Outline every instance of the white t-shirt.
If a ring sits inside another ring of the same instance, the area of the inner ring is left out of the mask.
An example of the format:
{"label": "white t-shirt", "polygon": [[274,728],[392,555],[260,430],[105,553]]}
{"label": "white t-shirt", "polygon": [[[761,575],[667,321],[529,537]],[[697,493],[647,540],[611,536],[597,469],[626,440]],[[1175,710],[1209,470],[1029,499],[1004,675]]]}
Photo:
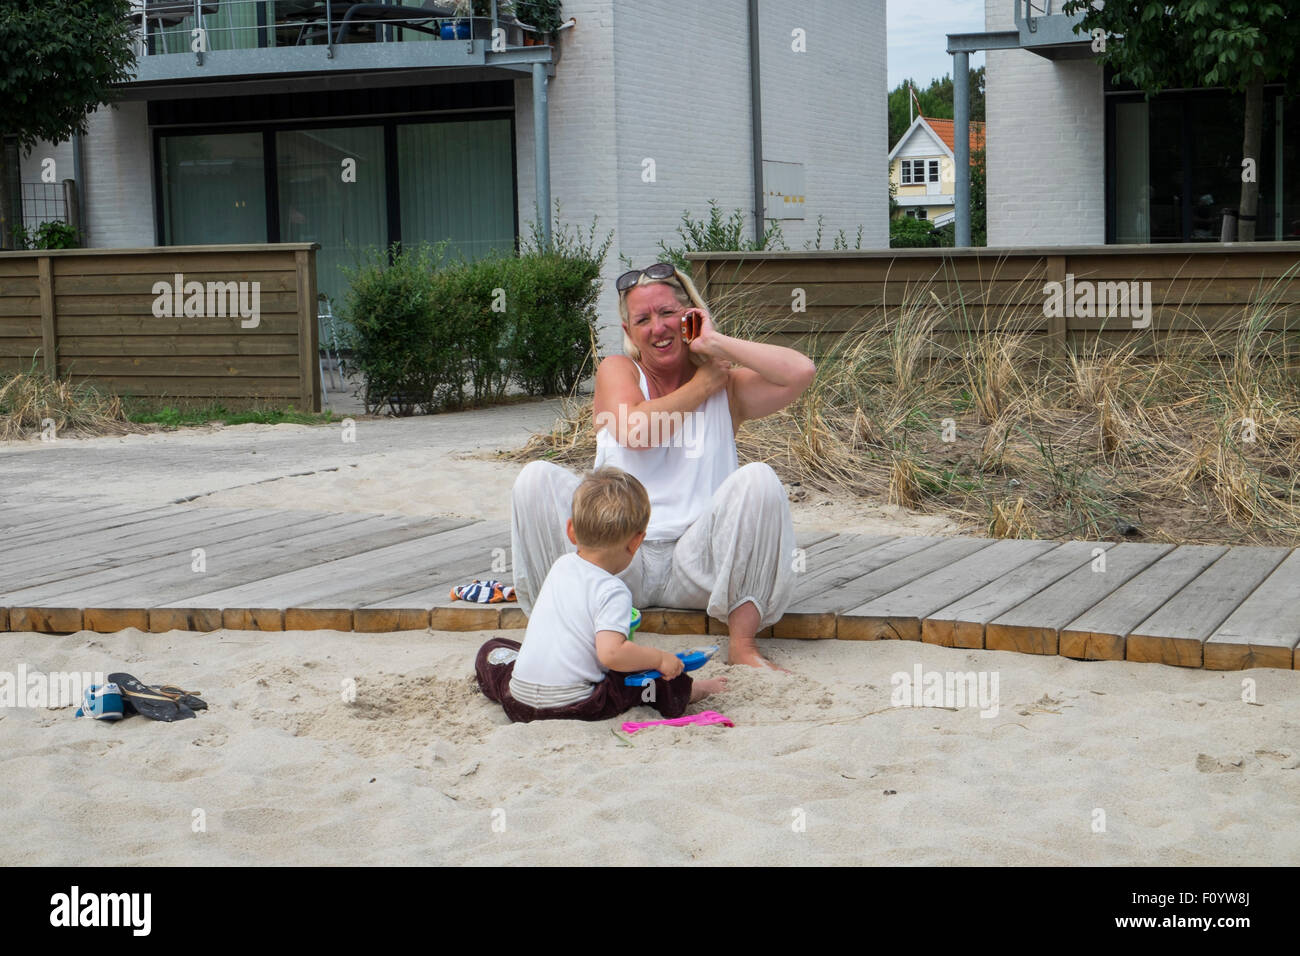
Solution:
{"label": "white t-shirt", "polygon": [[631,619],[632,597],[629,588],[618,578],[574,553],[566,553],[554,562],[543,584],[529,620],[512,676],[519,681],[550,687],[567,687],[584,682],[595,685],[604,679],[607,671],[597,658],[595,638],[598,631],[607,630],[627,635]]}
{"label": "white t-shirt", "polygon": [[[637,478],[647,490],[652,505],[646,540],[676,540],[708,507],[713,494],[728,476],[738,469],[738,460],[727,390],[720,389],[692,412],[659,417],[652,425],[652,439],[667,442],[647,448],[626,448],[604,427],[596,434],[597,446],[594,467],[612,466],[620,468]],[[638,364],[639,386],[644,397],[649,401],[649,390],[644,371]]]}

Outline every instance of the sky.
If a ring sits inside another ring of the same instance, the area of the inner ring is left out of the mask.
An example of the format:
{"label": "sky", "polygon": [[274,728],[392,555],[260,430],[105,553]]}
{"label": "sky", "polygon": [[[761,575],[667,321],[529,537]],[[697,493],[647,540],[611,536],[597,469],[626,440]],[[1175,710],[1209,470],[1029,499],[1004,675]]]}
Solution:
{"label": "sky", "polygon": [[[893,89],[909,76],[923,89],[932,80],[952,73],[952,57],[946,51],[946,34],[984,32],[984,0],[878,0],[887,3],[888,86]],[[973,70],[984,64],[984,53],[975,53],[970,56],[970,65]]]}

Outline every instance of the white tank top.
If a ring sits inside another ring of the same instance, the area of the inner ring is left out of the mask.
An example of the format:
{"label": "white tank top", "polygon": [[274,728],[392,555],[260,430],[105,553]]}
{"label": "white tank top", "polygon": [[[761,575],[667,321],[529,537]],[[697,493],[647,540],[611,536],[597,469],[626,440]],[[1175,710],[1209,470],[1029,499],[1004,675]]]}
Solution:
{"label": "white tank top", "polygon": [[[713,493],[738,466],[738,462],[727,390],[722,388],[693,411],[676,418],[675,427],[666,443],[655,447],[630,449],[618,444],[615,436],[603,427],[597,434],[596,469],[607,465],[617,467],[635,476],[647,488],[652,508],[646,540],[676,540],[707,507]],[[640,390],[646,399],[650,398],[646,375],[637,363]],[[652,424],[652,436],[663,436],[667,419],[661,419],[657,427]]]}

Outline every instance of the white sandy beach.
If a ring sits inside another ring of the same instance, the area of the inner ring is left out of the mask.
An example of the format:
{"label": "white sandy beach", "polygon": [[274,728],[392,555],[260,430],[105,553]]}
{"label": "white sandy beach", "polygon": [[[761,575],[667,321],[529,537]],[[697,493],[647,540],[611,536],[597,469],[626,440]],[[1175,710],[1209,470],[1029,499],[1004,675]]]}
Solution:
{"label": "white sandy beach", "polygon": [[[211,708],[193,720],[164,725],[137,716],[117,724],[72,719],[72,708],[0,708],[0,864],[78,864],[90,857],[122,864],[296,864],[467,863],[1294,864],[1300,861],[1300,833],[1289,823],[1300,811],[1300,675],[1286,671],[1217,672],[942,648],[908,642],[766,641],[764,646],[789,675],[709,664],[701,675],[727,674],[730,689],[700,706],[732,717],[736,727],[650,728],[628,738],[614,721],[513,724],[473,684],[472,657],[490,633],[128,632],[113,634],[0,634],[0,671],[120,671],[201,691]],[[412,422],[359,422],[359,439],[379,446],[340,446],[331,428],[246,426],[62,443],[61,451],[11,445],[0,451],[0,470],[38,482],[54,500],[158,502],[201,493],[194,503],[506,517],[515,465],[489,459],[550,414],[541,404]],[[891,676],[923,671],[977,671],[998,677],[998,711],[891,706]],[[794,506],[799,527],[923,534],[946,530],[941,520],[868,505],[822,504],[812,495]],[[676,650],[701,644],[701,637],[647,635],[643,641]],[[97,474],[75,467],[83,454],[104,464]],[[1255,681],[1255,703],[1242,702],[1242,679]],[[642,707],[625,718],[645,721],[658,715]],[[343,700],[347,680],[355,681],[356,701]]]}

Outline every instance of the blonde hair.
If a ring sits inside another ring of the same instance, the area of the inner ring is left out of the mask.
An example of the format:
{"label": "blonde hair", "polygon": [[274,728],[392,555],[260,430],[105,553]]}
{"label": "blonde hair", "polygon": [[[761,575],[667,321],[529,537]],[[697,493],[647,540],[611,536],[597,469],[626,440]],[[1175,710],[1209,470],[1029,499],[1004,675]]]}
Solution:
{"label": "blonde hair", "polygon": [[[704,301],[689,276],[674,267],[674,274],[673,278],[655,279],[643,273],[639,275],[635,284],[619,294],[618,306],[623,334],[624,353],[634,360],[639,360],[641,356],[639,349],[632,340],[627,331],[630,320],[626,299],[632,288],[645,285],[660,284],[669,286],[679,304],[691,308],[696,308],[709,311]],[[693,352],[687,352],[691,360],[695,365],[702,365],[708,359]]]}
{"label": "blonde hair", "polygon": [[648,492],[638,479],[621,469],[607,466],[585,474],[572,499],[572,515],[574,534],[578,544],[585,547],[600,548],[621,544],[647,529],[651,508]]}

